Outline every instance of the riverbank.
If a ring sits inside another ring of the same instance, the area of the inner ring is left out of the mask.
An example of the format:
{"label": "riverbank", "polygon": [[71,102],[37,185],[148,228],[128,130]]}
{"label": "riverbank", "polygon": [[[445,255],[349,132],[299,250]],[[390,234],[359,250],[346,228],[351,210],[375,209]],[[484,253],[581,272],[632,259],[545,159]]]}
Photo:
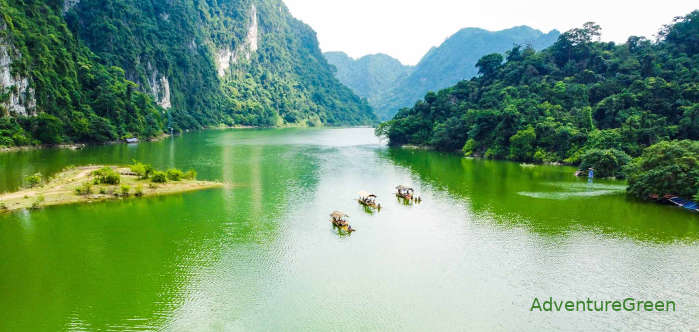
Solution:
{"label": "riverbank", "polygon": [[[120,141],[112,141],[100,143],[73,143],[67,144],[45,145],[29,145],[6,147],[0,147],[0,153],[8,153],[24,151],[28,151],[46,149],[57,149],[78,150],[84,148],[88,146],[107,145],[122,144],[128,144],[127,142],[119,140]],[[171,136],[164,133],[157,136],[147,139],[146,141],[151,142],[156,142],[161,141]]]}
{"label": "riverbank", "polygon": [[[0,194],[0,213],[26,209],[36,209],[51,206],[81,203],[90,203],[134,197],[138,198],[165,195],[222,187],[224,183],[207,181],[199,181],[192,179],[184,179],[177,181],[169,181],[165,183],[154,183],[148,180],[141,180],[137,175],[133,174],[129,168],[117,166],[94,165],[67,169],[55,175],[45,185],[24,189],[16,192]],[[104,184],[94,184],[95,172],[105,167],[112,167],[120,176],[120,183],[112,185]]]}

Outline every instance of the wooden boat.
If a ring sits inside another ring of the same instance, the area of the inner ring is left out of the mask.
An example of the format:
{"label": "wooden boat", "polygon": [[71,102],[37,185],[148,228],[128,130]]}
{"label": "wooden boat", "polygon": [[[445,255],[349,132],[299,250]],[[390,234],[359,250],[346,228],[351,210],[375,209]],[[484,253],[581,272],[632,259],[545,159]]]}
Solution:
{"label": "wooden boat", "polygon": [[330,219],[334,226],[341,227],[345,227],[349,226],[347,219],[349,216],[346,214],[342,212],[338,211],[334,211],[334,212],[330,214],[331,219]]}
{"label": "wooden boat", "polygon": [[365,191],[361,191],[358,193],[359,197],[358,200],[360,204],[361,204],[368,207],[375,208],[380,210],[381,209],[381,205],[377,201],[377,196],[374,194],[369,193]]}
{"label": "wooden boat", "polygon": [[396,187],[397,193],[396,191],[396,196],[410,201],[421,202],[421,198],[416,196],[415,195],[414,189],[406,186],[400,185]]}

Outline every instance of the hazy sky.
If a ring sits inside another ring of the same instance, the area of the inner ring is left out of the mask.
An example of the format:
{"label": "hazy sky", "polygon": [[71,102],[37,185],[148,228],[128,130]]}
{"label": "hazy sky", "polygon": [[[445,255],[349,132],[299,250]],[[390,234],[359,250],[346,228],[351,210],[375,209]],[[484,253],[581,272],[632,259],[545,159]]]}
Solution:
{"label": "hazy sky", "polygon": [[449,36],[464,27],[478,27],[496,31],[519,25],[527,25],[546,32],[556,28],[562,32],[588,21],[595,21],[602,26],[602,39],[623,42],[631,35],[654,36],[662,25],[671,22],[673,17],[686,14],[699,7],[697,0],[630,1],[618,0],[420,0],[284,0],[294,16],[304,21],[316,30],[323,51],[343,51],[355,58],[368,54],[385,53],[397,58],[406,64],[415,64],[433,46],[438,46]]}

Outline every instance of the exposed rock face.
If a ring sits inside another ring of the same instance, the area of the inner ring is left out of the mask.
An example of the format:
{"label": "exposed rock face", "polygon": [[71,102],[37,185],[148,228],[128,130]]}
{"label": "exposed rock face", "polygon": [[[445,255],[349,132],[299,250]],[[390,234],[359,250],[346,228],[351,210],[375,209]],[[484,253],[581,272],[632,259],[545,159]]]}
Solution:
{"label": "exposed rock face", "polygon": [[218,50],[215,59],[215,63],[217,68],[218,76],[222,78],[225,76],[229,69],[232,64],[235,63],[235,54],[230,48],[226,48],[221,50]]}
{"label": "exposed rock face", "polygon": [[257,9],[254,4],[251,7],[250,14],[251,20],[248,29],[245,41],[243,44],[238,46],[234,51],[229,47],[219,50],[218,49],[214,60],[217,68],[218,76],[222,78],[227,74],[231,66],[239,60],[239,56],[241,55],[248,61],[250,61],[253,52],[257,51],[259,47],[259,26]]}
{"label": "exposed rock face", "polygon": [[172,108],[171,102],[170,87],[168,78],[164,75],[160,74],[156,68],[155,70],[149,62],[147,67],[151,74],[150,75],[148,82],[151,90],[150,93],[158,105],[166,109]]}
{"label": "exposed rock face", "polygon": [[65,13],[67,12],[80,3],[80,0],[65,0],[64,3],[63,9],[63,13]]}
{"label": "exposed rock face", "polygon": [[[7,42],[4,38],[0,37],[0,102],[0,116],[13,115],[18,115],[27,116],[34,115],[36,104],[34,94],[34,90],[30,87],[28,78],[12,74],[11,69],[12,60],[11,53],[14,55],[15,51],[11,44]],[[0,32],[6,28],[3,22],[0,26]]]}

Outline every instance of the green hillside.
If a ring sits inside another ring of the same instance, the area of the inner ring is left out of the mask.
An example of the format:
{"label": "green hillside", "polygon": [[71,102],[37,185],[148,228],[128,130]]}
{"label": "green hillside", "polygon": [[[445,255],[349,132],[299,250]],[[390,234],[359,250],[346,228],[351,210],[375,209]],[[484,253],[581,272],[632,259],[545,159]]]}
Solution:
{"label": "green hillside", "polygon": [[[38,1],[0,0],[2,12],[0,66],[3,71],[0,128],[0,145],[16,145],[80,141],[101,142],[129,136],[152,137],[170,126],[177,130],[223,125],[283,126],[352,125],[373,123],[375,118],[369,105],[334,78],[332,68],[322,56],[313,29],[292,17],[280,0],[205,1],[127,0]],[[37,128],[52,128],[50,135]]]}

